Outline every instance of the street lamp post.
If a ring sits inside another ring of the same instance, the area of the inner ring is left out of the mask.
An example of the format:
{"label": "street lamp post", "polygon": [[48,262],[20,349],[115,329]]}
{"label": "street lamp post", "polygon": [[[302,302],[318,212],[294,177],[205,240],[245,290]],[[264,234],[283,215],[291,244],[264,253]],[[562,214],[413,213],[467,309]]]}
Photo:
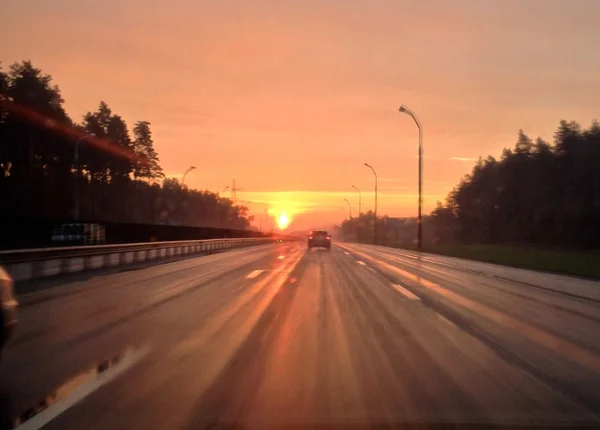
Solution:
{"label": "street lamp post", "polygon": [[350,201],[348,199],[344,198],[344,201],[348,204],[349,210],[349,216],[351,220],[352,218],[352,210]]}
{"label": "street lamp post", "polygon": [[414,112],[404,105],[400,105],[399,111],[412,117],[418,127],[419,135],[418,160],[418,200],[417,241],[418,250],[422,250],[422,201],[423,203],[422,194],[423,161],[422,159],[423,155],[423,138],[422,125]]}
{"label": "street lamp post", "polygon": [[[180,221],[183,225],[185,216],[184,209],[184,203],[186,203],[186,199],[185,195],[182,195],[182,200],[179,206],[179,209],[181,213],[181,219]],[[186,177],[189,172],[196,169],[196,167],[194,166],[190,166],[184,173],[182,177],[181,183],[181,187],[183,190],[185,179]]]}
{"label": "street lamp post", "polygon": [[196,169],[196,167],[194,166],[190,166],[185,172],[182,178],[181,184],[184,185],[185,179],[187,174],[191,171]]}
{"label": "street lamp post", "polygon": [[352,189],[353,188],[358,192],[359,198],[359,204],[358,208],[359,212],[358,213],[360,218],[361,212],[362,214],[361,207],[361,193],[359,189],[356,186],[352,185]]}
{"label": "street lamp post", "polygon": [[94,132],[83,136],[78,139],[75,144],[74,153],[75,167],[76,173],[75,171],[74,208],[74,217],[77,222],[80,216],[80,203],[79,180],[80,173],[79,156],[79,146],[82,141],[86,138],[95,136]]}
{"label": "street lamp post", "polygon": [[[341,241],[346,241],[346,236],[344,228],[344,224],[342,223],[340,227]],[[345,221],[347,220],[347,212],[345,208],[341,206],[339,206],[339,209],[344,213]]]}
{"label": "street lamp post", "polygon": [[361,228],[360,223],[361,223],[360,219],[362,212],[362,199],[360,190],[355,186],[353,184],[352,186],[358,193],[359,198],[358,207],[358,214],[359,222],[356,228],[356,238],[359,243],[360,241],[360,232]]}
{"label": "street lamp post", "polygon": [[224,187],[221,193],[221,195],[224,194],[225,191],[229,189],[229,185],[228,185]]}
{"label": "street lamp post", "polygon": [[372,170],[373,173],[375,177],[375,198],[374,219],[374,235],[373,239],[374,245],[377,245],[377,184],[378,180],[377,179],[377,175],[373,167],[367,163],[365,161],[364,165]]}

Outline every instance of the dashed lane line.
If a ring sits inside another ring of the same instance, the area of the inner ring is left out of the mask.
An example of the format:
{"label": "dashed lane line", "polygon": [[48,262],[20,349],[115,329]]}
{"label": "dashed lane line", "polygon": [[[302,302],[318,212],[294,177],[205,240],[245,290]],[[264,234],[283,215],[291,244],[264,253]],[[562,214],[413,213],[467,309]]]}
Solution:
{"label": "dashed lane line", "polygon": [[420,298],[405,288],[400,285],[396,284],[392,284],[392,285],[396,291],[397,291],[406,297],[411,300],[421,300]]}
{"label": "dashed lane line", "polygon": [[452,327],[456,327],[456,325],[445,317],[440,314],[437,314],[438,319],[439,319],[446,324]]}
{"label": "dashed lane line", "polygon": [[246,279],[251,279],[255,278],[261,274],[265,270],[255,270],[251,272],[246,276]]}
{"label": "dashed lane line", "polygon": [[52,395],[36,406],[36,410],[32,417],[20,417],[13,423],[16,430],[39,430],[67,410],[104,385],[108,383],[137,363],[149,352],[149,348],[142,348],[136,351],[132,351],[102,363],[100,365],[78,375],[54,391]]}

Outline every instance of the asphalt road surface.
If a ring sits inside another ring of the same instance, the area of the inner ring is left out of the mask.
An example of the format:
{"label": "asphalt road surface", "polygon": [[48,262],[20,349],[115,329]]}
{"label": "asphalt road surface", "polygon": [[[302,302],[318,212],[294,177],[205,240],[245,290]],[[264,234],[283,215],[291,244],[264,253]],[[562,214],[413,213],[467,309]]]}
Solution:
{"label": "asphalt road surface", "polygon": [[476,429],[478,424],[589,426],[600,427],[600,283],[406,251],[362,245],[337,244],[331,251],[307,248],[300,242],[254,247],[133,270],[95,275],[84,280],[64,278],[63,285],[37,285],[35,292],[22,295],[19,331],[1,358],[2,421],[5,428],[38,429],[362,428],[446,428],[443,423]]}

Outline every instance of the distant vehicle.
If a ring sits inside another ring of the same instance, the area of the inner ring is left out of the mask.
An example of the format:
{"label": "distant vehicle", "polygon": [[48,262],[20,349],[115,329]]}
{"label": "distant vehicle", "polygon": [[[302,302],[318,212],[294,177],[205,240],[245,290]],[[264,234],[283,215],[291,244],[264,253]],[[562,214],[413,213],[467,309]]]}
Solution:
{"label": "distant vehicle", "polygon": [[12,336],[15,330],[18,319],[17,316],[18,303],[14,296],[13,285],[13,280],[0,265],[0,349],[0,355],[8,341]]}
{"label": "distant vehicle", "polygon": [[327,231],[321,230],[313,230],[308,236],[308,240],[307,245],[308,249],[315,247],[323,247],[329,250],[331,249],[331,235]]}
{"label": "distant vehicle", "polygon": [[84,223],[75,223],[73,224],[64,224],[53,230],[52,237],[52,241],[58,245],[68,246],[79,245],[96,245],[105,243],[105,228],[102,224]]}

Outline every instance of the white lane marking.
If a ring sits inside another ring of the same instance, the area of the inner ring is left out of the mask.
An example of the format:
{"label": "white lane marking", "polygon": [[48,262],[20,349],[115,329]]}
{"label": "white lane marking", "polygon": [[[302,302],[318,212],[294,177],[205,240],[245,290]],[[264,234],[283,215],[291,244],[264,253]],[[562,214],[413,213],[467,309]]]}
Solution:
{"label": "white lane marking", "polygon": [[345,256],[346,255],[350,255],[350,253],[346,251],[344,251]]}
{"label": "white lane marking", "polygon": [[[33,417],[22,424],[15,427],[15,430],[38,430],[43,427],[62,413],[82,400],[96,390],[111,381],[138,362],[149,352],[149,349],[141,349],[130,354],[121,361],[115,365],[103,372],[93,379],[89,380],[78,387],[65,397]],[[93,372],[88,375],[81,375],[85,378],[94,377]]]}
{"label": "white lane marking", "polygon": [[284,255],[280,255],[279,257],[278,255],[278,259],[283,259],[286,257]]}
{"label": "white lane marking", "polygon": [[392,284],[393,287],[400,293],[406,297],[412,300],[421,300],[420,298],[408,290],[401,286],[397,284]]}
{"label": "white lane marking", "polygon": [[446,324],[452,327],[456,327],[456,325],[452,322],[440,314],[437,314],[438,319],[439,319],[445,323]]}
{"label": "white lane marking", "polygon": [[358,260],[357,263],[361,265],[366,266],[366,263],[362,261]]}
{"label": "white lane marking", "polygon": [[261,274],[265,270],[255,270],[251,272],[246,276],[246,279],[251,279],[255,278]]}

